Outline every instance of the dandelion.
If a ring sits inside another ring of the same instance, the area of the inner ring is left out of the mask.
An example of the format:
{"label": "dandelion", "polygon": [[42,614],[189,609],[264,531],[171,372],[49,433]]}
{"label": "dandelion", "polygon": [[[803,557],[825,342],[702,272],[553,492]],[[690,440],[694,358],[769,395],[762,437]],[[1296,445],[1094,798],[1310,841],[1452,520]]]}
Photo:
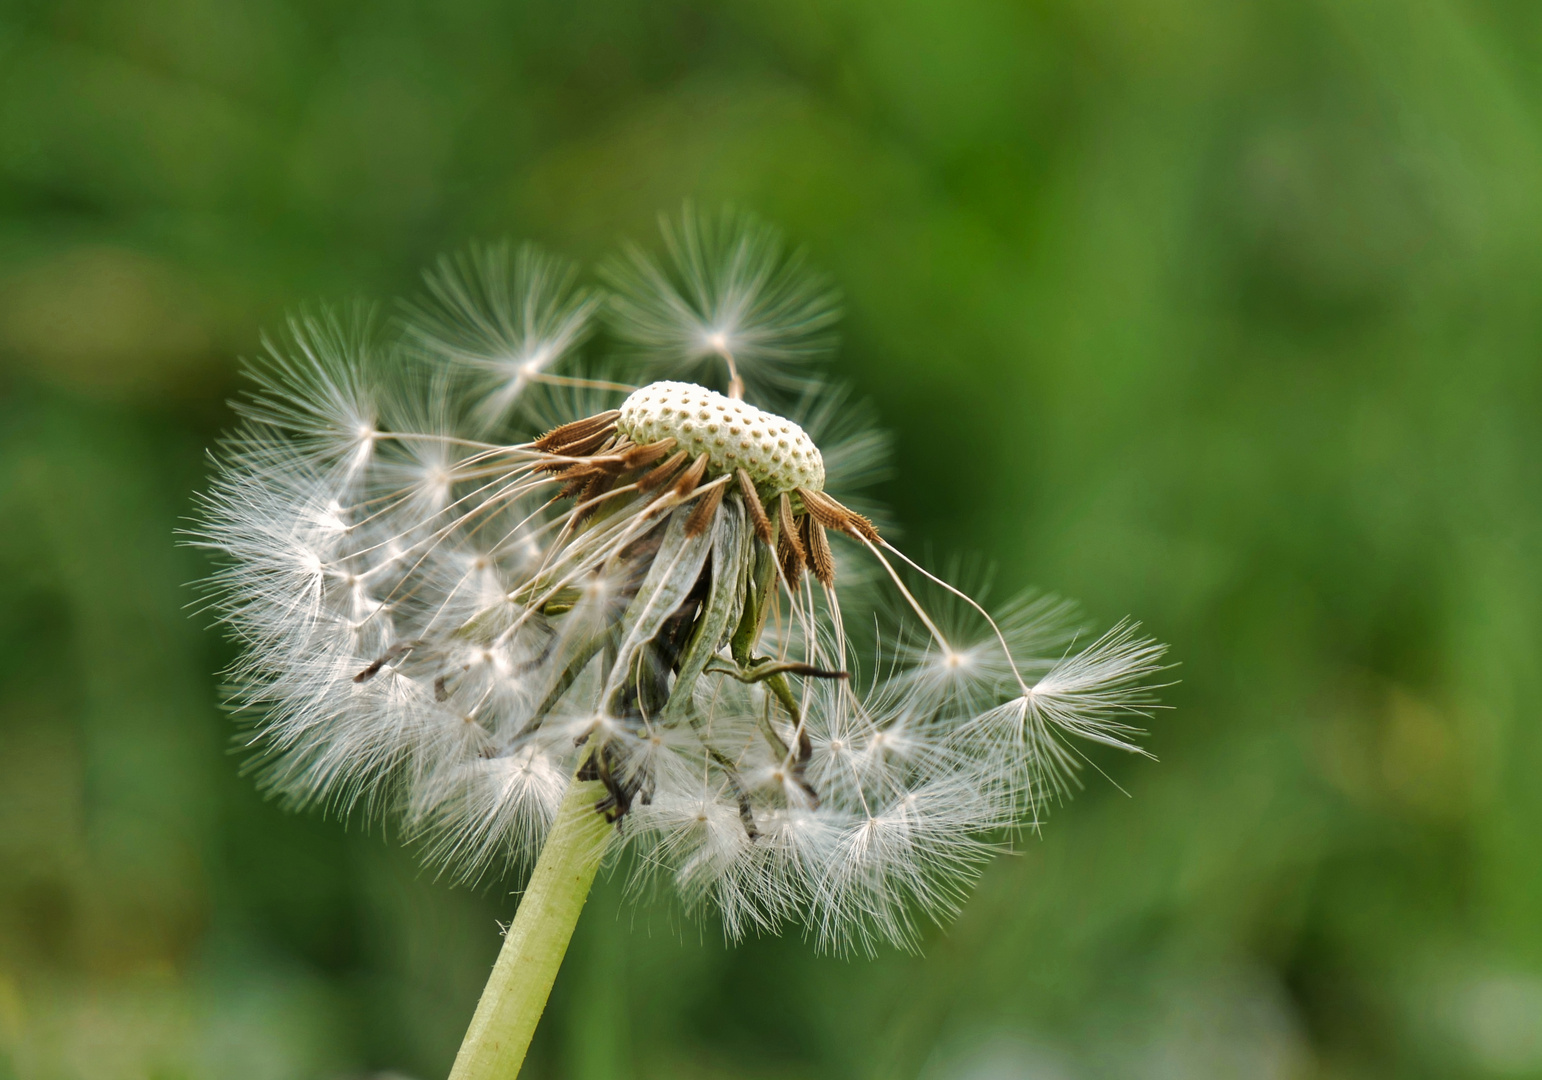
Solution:
{"label": "dandelion", "polygon": [[245,650],[231,674],[233,704],[247,717],[263,784],[290,803],[394,818],[436,866],[460,880],[530,868],[530,883],[455,1068],[457,1078],[511,1074],[525,1050],[594,873],[604,859],[627,860],[636,886],[669,888],[690,910],[716,914],[729,937],[801,925],[823,950],[871,952],[881,945],[914,946],[922,921],[948,917],[1006,831],[1032,822],[1075,778],[1082,740],[1132,750],[1163,650],[1125,624],[1084,646],[1065,627],[1066,605],[1039,599],[990,613],[976,598],[904,556],[860,508],[851,486],[872,476],[883,439],[838,423],[856,414],[810,368],[834,319],[827,293],[762,225],[744,217],[687,215],[666,228],[667,263],[631,250],[608,271],[610,334],[654,380],[637,385],[587,377],[575,366],[603,298],[578,287],[576,273],[532,249],[485,248],[438,265],[400,323],[384,325],[363,312],[299,318],[252,368],[257,385],[224,449],[197,539],[225,556],[212,601]]}

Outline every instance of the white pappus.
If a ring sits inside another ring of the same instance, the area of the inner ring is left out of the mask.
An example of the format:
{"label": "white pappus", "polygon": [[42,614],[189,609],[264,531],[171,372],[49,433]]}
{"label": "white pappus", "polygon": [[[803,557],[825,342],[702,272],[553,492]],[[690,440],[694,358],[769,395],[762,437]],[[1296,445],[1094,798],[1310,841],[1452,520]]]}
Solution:
{"label": "white pappus", "polygon": [[[1065,605],[1021,602],[996,613],[903,556],[854,505],[849,484],[870,477],[883,440],[862,425],[832,432],[842,394],[816,378],[837,309],[830,293],[766,227],[743,215],[686,214],[666,229],[668,261],[630,250],[605,273],[610,293],[580,287],[575,270],[532,249],[480,248],[429,273],[427,296],[384,327],[364,312],[299,318],[250,370],[257,383],[223,449],[194,539],[222,556],[210,600],[243,649],[230,681],[266,786],[292,802],[391,817],[422,842],[429,859],[465,879],[535,859],[572,776],[598,780],[637,880],[672,883],[689,907],[717,910],[730,937],[799,923],[836,952],[915,943],[919,919],[947,916],[1005,831],[1034,822],[1045,799],[1061,795],[1081,759],[1076,738],[1132,749],[1164,651],[1125,623],[1088,644],[1063,631]],[[625,347],[607,378],[586,377],[576,352],[603,320],[599,339]]]}

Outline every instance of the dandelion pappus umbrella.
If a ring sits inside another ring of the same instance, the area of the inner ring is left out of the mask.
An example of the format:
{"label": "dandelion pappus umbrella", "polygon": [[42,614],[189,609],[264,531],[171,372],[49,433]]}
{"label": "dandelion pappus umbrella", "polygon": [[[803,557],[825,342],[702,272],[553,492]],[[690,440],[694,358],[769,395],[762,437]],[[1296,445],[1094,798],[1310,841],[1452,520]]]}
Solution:
{"label": "dandelion pappus umbrella", "polygon": [[[577,374],[575,352],[600,304],[563,265],[532,252],[489,249],[441,265],[402,326],[388,333],[363,316],[300,319],[254,368],[259,390],[241,407],[246,423],[227,443],[198,537],[229,559],[213,581],[217,610],[246,647],[232,674],[234,703],[248,714],[265,784],[292,802],[396,816],[433,862],[464,878],[535,863],[530,885],[455,1072],[477,1077],[522,1055],[596,866],[606,851],[632,853],[635,879],[669,882],[689,906],[718,912],[729,936],[802,924],[821,947],[841,951],[914,943],[918,918],[949,915],[1001,829],[1021,825],[1065,785],[1079,758],[1069,736],[1129,749],[1163,651],[1124,625],[1081,649],[1045,630],[1061,608],[1023,603],[992,616],[978,601],[909,560],[835,490],[873,437],[861,431],[842,448],[819,435],[834,397],[806,380],[835,309],[762,226],[732,216],[701,222],[690,214],[672,232],[673,274],[634,254],[608,300],[614,338],[651,352],[652,367],[718,362],[728,394],[673,379],[636,385]],[[858,648],[841,605],[885,592],[911,628]],[[778,402],[802,367],[805,409]],[[545,415],[538,437],[510,438],[507,431]]]}

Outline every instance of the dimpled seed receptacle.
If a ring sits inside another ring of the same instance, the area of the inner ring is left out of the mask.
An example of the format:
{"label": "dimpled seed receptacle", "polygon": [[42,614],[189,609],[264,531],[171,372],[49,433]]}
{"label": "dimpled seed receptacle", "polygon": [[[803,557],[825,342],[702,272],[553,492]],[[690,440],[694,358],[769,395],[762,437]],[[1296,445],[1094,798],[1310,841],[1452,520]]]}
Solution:
{"label": "dimpled seed receptacle", "polygon": [[822,492],[825,476],[821,453],[800,426],[784,418],[694,384],[660,380],[636,390],[622,404],[616,428],[639,445],[673,437],[691,459],[706,453],[711,473],[730,473],[742,467],[758,485],[777,493],[799,489]]}

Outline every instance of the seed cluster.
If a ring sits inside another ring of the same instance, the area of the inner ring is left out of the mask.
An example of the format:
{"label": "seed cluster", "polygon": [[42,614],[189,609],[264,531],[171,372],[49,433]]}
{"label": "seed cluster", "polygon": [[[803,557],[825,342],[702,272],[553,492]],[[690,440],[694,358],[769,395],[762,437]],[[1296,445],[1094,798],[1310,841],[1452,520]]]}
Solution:
{"label": "seed cluster", "polygon": [[825,475],[821,453],[800,426],[784,418],[694,384],[660,380],[631,393],[622,405],[616,428],[639,445],[673,437],[690,458],[706,453],[710,472],[723,473],[742,468],[758,483],[776,493],[801,489],[818,492],[823,490]]}
{"label": "seed cluster", "polygon": [[[797,379],[829,311],[764,234],[689,220],[670,239],[676,261],[617,281],[615,340],[638,350],[616,375],[639,387],[619,408],[563,417],[540,438],[501,446],[499,422],[548,406],[612,400],[617,383],[545,372],[585,337],[601,299],[572,288],[563,265],[528,252],[486,251],[445,263],[429,278],[431,297],[378,337],[360,338],[351,319],[300,318],[263,360],[194,535],[225,558],[209,597],[244,652],[228,675],[266,786],[293,803],[388,817],[436,864],[467,880],[536,861],[577,777],[604,789],[592,807],[611,822],[640,884],[668,882],[689,910],[715,909],[729,938],[801,923],[823,949],[870,951],[880,942],[914,945],[923,917],[946,918],[1007,829],[1040,819],[1044,803],[1069,793],[1082,739],[1132,750],[1163,650],[1126,624],[1081,645],[1055,601],[1012,604],[998,617],[903,554],[866,519],[823,490],[871,472],[881,440],[855,426],[820,450],[798,424],[737,399],[650,373],[684,379],[707,364],[746,393],[804,385],[810,415],[832,417],[842,405]],[[857,589],[873,628],[853,640],[842,607]],[[520,396],[543,385],[581,391],[523,404]],[[707,333],[724,335],[712,358],[696,355]],[[869,574],[836,573],[836,554]]]}

